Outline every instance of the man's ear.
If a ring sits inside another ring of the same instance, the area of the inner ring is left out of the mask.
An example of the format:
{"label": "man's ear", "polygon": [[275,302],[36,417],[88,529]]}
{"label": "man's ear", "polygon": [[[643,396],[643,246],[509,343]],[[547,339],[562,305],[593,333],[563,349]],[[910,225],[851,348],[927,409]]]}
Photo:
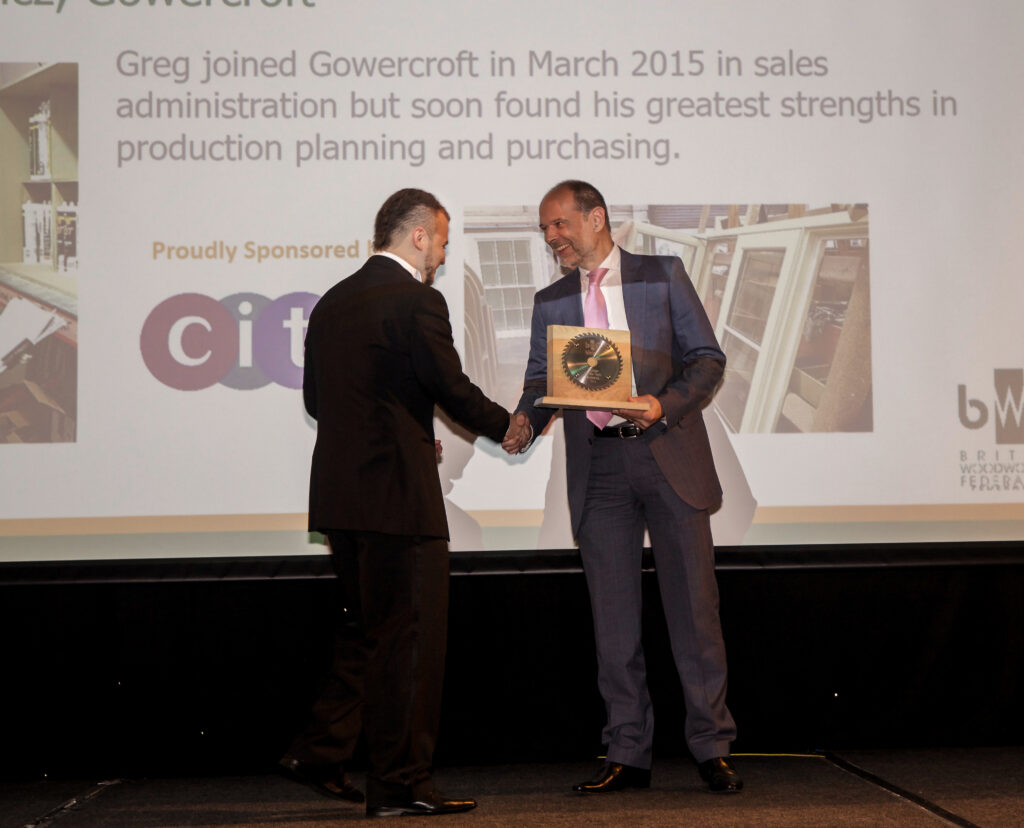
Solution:
{"label": "man's ear", "polygon": [[604,226],[607,224],[607,217],[603,208],[599,207],[595,207],[591,212],[589,218],[592,223],[592,227],[595,232],[599,231]]}
{"label": "man's ear", "polygon": [[415,227],[412,233],[412,240],[415,248],[420,251],[425,250],[429,244],[429,236],[424,227]]}

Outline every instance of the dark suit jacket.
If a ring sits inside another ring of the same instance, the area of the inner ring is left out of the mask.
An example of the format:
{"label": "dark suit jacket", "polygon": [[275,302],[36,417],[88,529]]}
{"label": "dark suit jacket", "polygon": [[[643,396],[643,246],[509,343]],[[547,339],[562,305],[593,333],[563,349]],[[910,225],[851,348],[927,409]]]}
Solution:
{"label": "dark suit jacket", "polygon": [[[640,256],[621,251],[623,301],[631,336],[631,351],[637,395],[650,394],[660,399],[668,429],[649,440],[651,449],[660,469],[681,499],[698,509],[714,508],[720,503],[721,492],[701,411],[710,400],[724,371],[725,357],[718,345],[712,327],[679,258],[668,256]],[[524,392],[517,409],[528,414],[537,435],[555,413],[552,409],[534,407],[534,401],[546,393],[547,361],[547,325],[584,325],[579,271],[575,270],[536,294],[532,320],[530,356],[524,382]],[[568,494],[573,534],[577,536],[582,519],[594,431],[583,410],[564,410]]]}
{"label": "dark suit jacket", "polygon": [[305,343],[304,398],[306,409],[318,422],[310,482],[309,529],[318,531],[337,530],[373,531],[391,534],[449,537],[434,447],[433,418],[435,403],[466,428],[500,442],[508,429],[508,412],[488,399],[464,374],[453,341],[446,302],[439,292],[420,283],[392,259],[374,255],[354,274],[335,285],[319,301],[310,315]]}

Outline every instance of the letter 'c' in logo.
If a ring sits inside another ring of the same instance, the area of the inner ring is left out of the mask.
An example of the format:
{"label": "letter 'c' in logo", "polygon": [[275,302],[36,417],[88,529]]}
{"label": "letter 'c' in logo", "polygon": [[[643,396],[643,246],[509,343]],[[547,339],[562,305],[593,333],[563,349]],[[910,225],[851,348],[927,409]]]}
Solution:
{"label": "letter 'c' in logo", "polygon": [[218,301],[202,294],[184,293],[169,298],[154,308],[145,321],[140,336],[140,348],[145,365],[157,380],[177,390],[198,390],[220,383],[231,388],[247,390],[261,387],[271,382],[290,388],[300,388],[302,384],[303,346],[308,315],[320,297],[309,293],[290,293],[274,301],[255,293],[237,293]]}

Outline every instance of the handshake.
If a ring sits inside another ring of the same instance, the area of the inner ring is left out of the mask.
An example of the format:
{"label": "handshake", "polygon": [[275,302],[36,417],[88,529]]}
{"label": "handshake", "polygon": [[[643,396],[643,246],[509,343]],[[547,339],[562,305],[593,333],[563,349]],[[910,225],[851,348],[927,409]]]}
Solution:
{"label": "handshake", "polygon": [[[502,448],[510,455],[514,455],[525,452],[533,438],[533,429],[526,415],[520,412],[510,415],[509,427],[501,444]],[[440,439],[435,439],[435,456],[438,463],[442,461],[443,451]]]}
{"label": "handshake", "polygon": [[510,456],[524,452],[533,439],[533,429],[526,415],[521,412],[510,415],[510,423],[509,428],[501,444],[502,447]]}

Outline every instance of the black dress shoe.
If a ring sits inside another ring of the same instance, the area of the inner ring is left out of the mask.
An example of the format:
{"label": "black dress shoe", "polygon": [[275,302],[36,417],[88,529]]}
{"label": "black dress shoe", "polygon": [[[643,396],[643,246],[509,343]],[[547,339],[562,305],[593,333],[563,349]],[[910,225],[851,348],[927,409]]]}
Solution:
{"label": "black dress shoe", "polygon": [[367,805],[366,817],[422,816],[450,814],[468,811],[476,807],[476,801],[472,799],[449,799],[435,789],[429,794],[413,798],[406,802],[381,802]]}
{"label": "black dress shoe", "polygon": [[322,766],[302,762],[286,754],[278,763],[282,773],[289,778],[307,786],[327,796],[355,803],[361,803],[365,801],[364,793],[352,784],[348,776],[337,766]]}
{"label": "black dress shoe", "polygon": [[650,788],[650,770],[611,762],[606,762],[592,779],[572,786],[574,791],[582,793],[601,793],[617,791],[630,788]]}
{"label": "black dress shoe", "polygon": [[701,778],[708,784],[710,792],[721,793],[739,793],[743,787],[743,781],[727,757],[718,757],[699,763],[698,768]]}

